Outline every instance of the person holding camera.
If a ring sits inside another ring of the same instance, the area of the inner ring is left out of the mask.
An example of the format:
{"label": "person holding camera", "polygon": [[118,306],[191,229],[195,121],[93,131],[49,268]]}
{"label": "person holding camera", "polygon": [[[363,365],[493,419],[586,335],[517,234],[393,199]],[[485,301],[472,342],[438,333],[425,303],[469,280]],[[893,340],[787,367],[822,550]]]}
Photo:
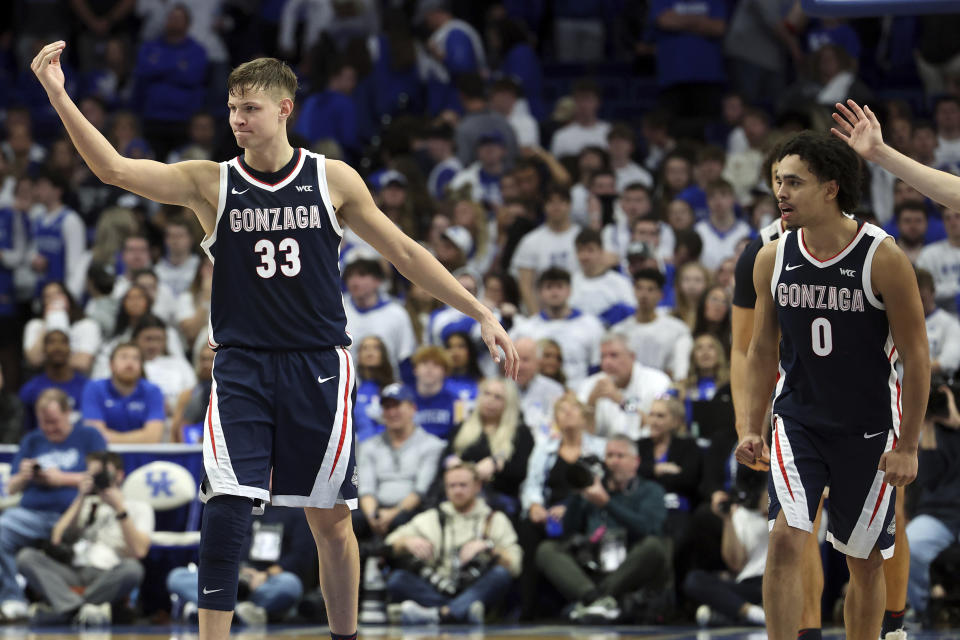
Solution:
{"label": "person holding camera", "polygon": [[25,595],[17,582],[16,554],[23,548],[37,540],[46,538],[76,495],[76,488],[84,477],[86,455],[106,448],[105,439],[94,429],[82,426],[74,427],[69,418],[71,410],[69,397],[60,389],[51,388],[41,392],[35,406],[39,428],[27,434],[21,439],[18,451],[11,465],[11,470],[16,470],[10,478],[5,491],[10,495],[23,492],[19,505],[6,508],[0,516],[0,614],[5,621],[21,620],[27,617],[28,611]]}
{"label": "person holding camera", "polygon": [[910,542],[910,566],[907,593],[909,603],[921,619],[925,619],[930,599],[930,568],[937,556],[948,547],[960,541],[960,428],[960,412],[957,407],[956,393],[952,387],[942,383],[931,394],[920,440],[918,485],[919,489],[914,516],[906,526],[907,537]]}
{"label": "person holding camera", "polygon": [[[54,625],[66,624],[73,620],[86,624],[109,624],[111,620],[111,604],[122,600],[141,584],[144,574],[140,560],[146,556],[150,548],[155,519],[153,508],[147,502],[125,498],[120,488],[124,478],[123,458],[115,452],[105,451],[87,454],[87,470],[79,484],[76,497],[54,526],[48,545],[40,549],[29,547],[21,550],[17,556],[17,566],[31,587],[50,606],[39,609],[33,616],[33,624]],[[82,586],[82,594],[76,591]]]}
{"label": "person holding camera", "polygon": [[731,580],[701,569],[694,569],[688,573],[683,583],[683,592],[691,600],[700,604],[696,613],[696,621],[702,626],[725,624],[739,624],[762,625],[766,623],[762,605],[762,583],[768,540],[767,508],[769,500],[766,490],[767,474],[742,467],[737,470],[737,483],[731,494],[721,491],[714,492],[710,510],[722,521],[721,555],[728,569],[737,575]]}
{"label": "person holding camera", "polygon": [[569,615],[572,620],[583,621],[601,620],[612,621],[620,617],[619,597],[645,587],[665,587],[670,577],[669,551],[663,540],[659,538],[666,516],[663,488],[638,476],[640,461],[635,443],[626,435],[613,435],[607,442],[603,464],[577,484],[577,491],[568,502],[563,521],[566,540],[546,540],[536,550],[536,566],[567,600],[576,603]]}
{"label": "person holding camera", "polygon": [[520,574],[522,554],[514,528],[505,514],[490,508],[479,494],[483,486],[476,468],[472,463],[461,463],[444,470],[444,483],[447,500],[436,507],[420,514],[388,535],[385,541],[399,557],[409,556],[412,561],[408,568],[396,568],[387,579],[387,591],[394,604],[387,608],[391,619],[399,618],[404,624],[432,624],[447,622],[482,624],[487,609],[496,604],[509,589],[513,580]]}

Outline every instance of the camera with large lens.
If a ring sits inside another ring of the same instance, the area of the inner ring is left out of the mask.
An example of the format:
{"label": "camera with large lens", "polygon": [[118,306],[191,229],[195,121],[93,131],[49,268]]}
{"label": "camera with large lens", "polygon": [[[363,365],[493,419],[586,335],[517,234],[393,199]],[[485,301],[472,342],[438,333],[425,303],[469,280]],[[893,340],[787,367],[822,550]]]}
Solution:
{"label": "camera with large lens", "polygon": [[[960,392],[960,385],[953,379],[939,374],[932,376],[927,407],[927,415],[931,417],[948,417],[948,399],[946,395],[948,393],[952,394],[955,400]],[[948,389],[946,391],[942,390],[944,386]]]}
{"label": "camera with large lens", "polygon": [[607,470],[602,460],[594,455],[588,455],[581,458],[569,466],[566,474],[566,478],[572,489],[576,491],[584,490],[591,486],[596,478],[602,479],[606,477]]}
{"label": "camera with large lens", "polygon": [[458,586],[456,580],[445,575],[432,566],[424,564],[419,571],[420,577],[427,581],[437,591],[442,594],[450,596],[456,595]]}
{"label": "camera with large lens", "polygon": [[92,476],[93,485],[97,491],[102,491],[108,488],[113,484],[114,476],[110,471],[104,468]]}
{"label": "camera with large lens", "polygon": [[738,467],[735,484],[731,492],[729,500],[721,503],[720,508],[724,513],[729,513],[732,504],[737,504],[745,508],[753,510],[758,509],[760,501],[767,489],[767,472],[753,470],[742,465]]}
{"label": "camera with large lens", "polygon": [[460,568],[457,581],[458,589],[462,590],[471,585],[486,573],[496,563],[496,556],[492,553],[488,551],[483,551],[475,555],[464,565]]}

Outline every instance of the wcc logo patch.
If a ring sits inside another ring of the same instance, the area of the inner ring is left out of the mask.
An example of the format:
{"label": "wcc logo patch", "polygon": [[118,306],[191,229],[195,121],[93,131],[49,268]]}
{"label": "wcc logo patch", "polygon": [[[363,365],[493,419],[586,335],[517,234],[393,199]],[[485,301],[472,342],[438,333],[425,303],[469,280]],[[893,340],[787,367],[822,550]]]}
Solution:
{"label": "wcc logo patch", "polygon": [[351,481],[354,487],[358,487],[358,469],[355,465],[352,476]]}

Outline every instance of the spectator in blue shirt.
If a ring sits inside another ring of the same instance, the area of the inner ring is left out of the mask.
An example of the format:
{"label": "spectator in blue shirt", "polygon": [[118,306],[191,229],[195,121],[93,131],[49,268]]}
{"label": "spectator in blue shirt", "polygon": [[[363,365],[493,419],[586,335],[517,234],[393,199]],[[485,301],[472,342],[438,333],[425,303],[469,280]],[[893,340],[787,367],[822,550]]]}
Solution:
{"label": "spectator in blue shirt", "polygon": [[722,0],[653,0],[650,4],[650,21],[655,27],[657,77],[662,106],[678,118],[714,117],[718,113],[725,79],[722,39],[726,30],[726,3]]}
{"label": "spectator in blue shirt", "polygon": [[82,426],[74,427],[69,418],[70,406],[68,396],[61,389],[49,389],[40,394],[35,406],[40,428],[25,435],[11,465],[13,472],[5,489],[7,494],[23,493],[19,505],[5,509],[0,517],[0,612],[7,621],[27,618],[27,603],[22,590],[17,582],[15,558],[18,551],[34,541],[48,538],[54,525],[76,496],[76,488],[84,476],[87,455],[92,452],[105,450],[106,442],[97,430]]}
{"label": "spectator in blue shirt", "polygon": [[71,348],[69,335],[60,329],[52,329],[46,333],[43,339],[43,369],[41,373],[27,381],[20,389],[20,398],[25,407],[24,424],[24,434],[31,431],[37,427],[37,421],[34,405],[43,391],[50,388],[56,388],[64,391],[68,398],[71,424],[76,423],[80,416],[79,412],[88,378],[75,370],[70,366]]}
{"label": "spectator in blue shirt", "polygon": [[353,64],[346,61],[340,61],[331,69],[326,90],[311,95],[305,100],[294,128],[294,132],[302,136],[312,144],[320,140],[329,139],[335,140],[348,157],[352,157],[359,152],[359,141],[357,125],[357,105],[352,95],[357,84],[357,71]]}
{"label": "spectator in blue shirt", "polygon": [[491,46],[498,46],[500,53],[500,72],[504,77],[512,79],[523,92],[531,115],[540,122],[547,114],[543,99],[543,77],[540,60],[530,41],[530,37],[522,23],[511,19],[504,19],[490,32]]}
{"label": "spectator in blue shirt", "polygon": [[447,0],[421,0],[418,6],[416,22],[422,21],[431,33],[426,46],[429,58],[422,60],[422,74],[426,82],[428,112],[434,115],[445,109],[459,109],[455,87],[458,76],[465,74],[482,74],[486,72],[487,66],[483,43],[479,35],[471,25],[453,17]]}
{"label": "spectator in blue shirt", "polygon": [[140,349],[132,343],[121,343],[113,349],[110,360],[111,377],[89,382],[84,392],[82,410],[84,424],[95,428],[112,444],[157,443],[162,439],[165,414],[163,394],[159,387],[143,378],[143,358]]}
{"label": "spectator in blue shirt", "polygon": [[445,440],[455,425],[465,418],[462,403],[457,395],[445,386],[446,377],[450,370],[450,360],[445,350],[438,346],[424,346],[417,350],[412,359],[416,383],[414,394],[416,409],[414,420],[418,426],[433,435]]}
{"label": "spectator in blue shirt", "polygon": [[169,11],[162,37],[144,44],[140,49],[134,74],[137,86],[136,92],[145,134],[159,158],[165,158],[170,151],[183,145],[187,139],[187,125],[194,112],[205,103],[206,90],[205,83],[207,64],[207,53],[199,43],[187,35],[190,25],[190,12],[184,4],[176,4]]}

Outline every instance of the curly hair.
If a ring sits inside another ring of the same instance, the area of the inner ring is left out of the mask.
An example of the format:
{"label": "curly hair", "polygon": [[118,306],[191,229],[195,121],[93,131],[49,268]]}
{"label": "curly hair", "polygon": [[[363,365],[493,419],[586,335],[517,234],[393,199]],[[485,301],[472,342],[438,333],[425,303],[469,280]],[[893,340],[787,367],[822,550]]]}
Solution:
{"label": "curly hair", "polygon": [[838,186],[837,202],[841,211],[854,211],[861,201],[863,180],[862,175],[862,163],[858,155],[843,141],[827,133],[810,131],[802,131],[784,142],[777,157],[777,161],[781,162],[787,155],[796,155],[805,162],[810,172],[821,182],[836,181]]}

